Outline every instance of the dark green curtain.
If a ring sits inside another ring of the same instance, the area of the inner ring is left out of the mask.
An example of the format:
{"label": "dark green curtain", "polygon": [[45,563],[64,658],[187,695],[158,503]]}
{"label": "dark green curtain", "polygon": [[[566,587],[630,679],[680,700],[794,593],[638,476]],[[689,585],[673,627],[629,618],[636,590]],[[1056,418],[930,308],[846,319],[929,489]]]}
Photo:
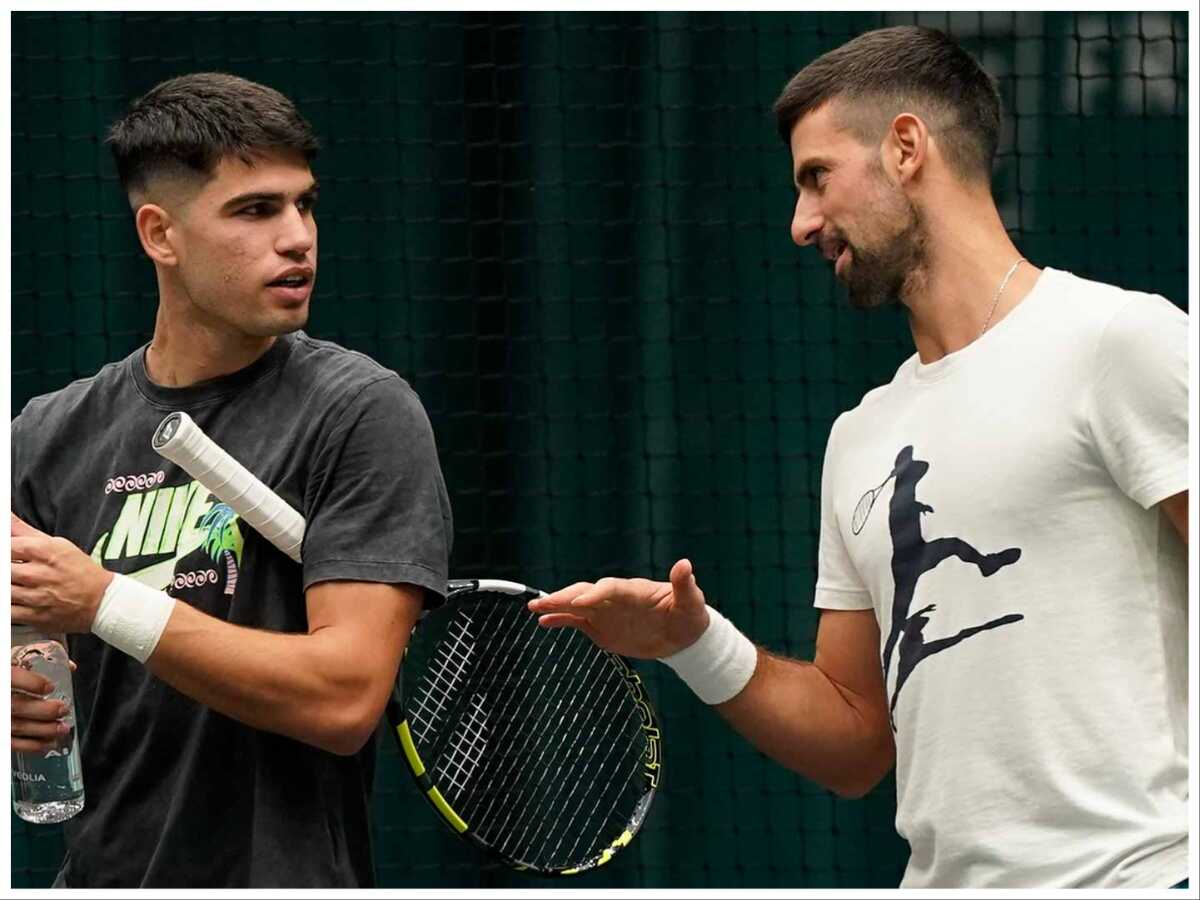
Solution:
{"label": "dark green curtain", "polygon": [[[219,14],[13,13],[12,409],[129,353],[150,337],[156,300],[152,269],[142,257],[101,136],[130,100],[166,77],[198,70],[226,70],[272,85],[292,97],[321,134],[320,273],[310,332],[368,353],[412,382],[433,419],[456,516],[453,574],[510,577],[548,588],[609,573],[661,577],[678,556],[691,557],[708,596],[758,642],[792,655],[812,656],[819,473],[830,423],[912,353],[904,319],[893,310],[865,316],[848,309],[816,253],[797,251],[787,237],[792,200],[788,156],[775,134],[768,107],[785,80],[811,58],[874,26],[916,21],[951,31],[999,79],[1007,121],[995,178],[998,203],[1018,245],[1033,262],[1186,301],[1186,17],[1185,13],[679,14]],[[894,831],[895,793],[891,779],[862,801],[843,801],[762,758],[658,667],[641,665],[665,722],[665,785],[638,840],[604,869],[564,884],[581,887],[895,887],[908,852]],[[441,829],[382,742],[374,847],[382,887],[546,886],[496,868]],[[48,886],[63,854],[59,831],[13,821],[12,886]]]}

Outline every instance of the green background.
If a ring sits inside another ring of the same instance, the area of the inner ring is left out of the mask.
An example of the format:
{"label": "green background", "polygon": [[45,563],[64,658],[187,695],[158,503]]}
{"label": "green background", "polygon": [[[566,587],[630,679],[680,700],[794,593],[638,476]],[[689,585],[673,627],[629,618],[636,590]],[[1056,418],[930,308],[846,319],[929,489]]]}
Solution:
{"label": "green background", "polygon": [[[310,333],[365,351],[405,376],[421,394],[435,427],[457,522],[452,573],[509,577],[548,588],[609,573],[662,577],[676,557],[690,556],[707,595],[760,644],[811,659],[819,478],[825,440],[834,417],[887,378],[912,349],[903,316],[892,310],[866,315],[849,310],[819,256],[789,244],[790,163],[768,110],[786,79],[814,56],[873,26],[916,21],[951,31],[999,81],[1007,118],[994,184],[1006,225],[1031,261],[1184,301],[1186,294],[1186,17],[1185,13],[685,14],[13,14],[12,408],[128,354],[150,337],[156,300],[152,268],[141,254],[101,136],[130,100],[166,77],[195,70],[225,70],[270,84],[292,97],[322,137],[321,263]],[[665,785],[638,840],[605,868],[560,887],[891,887],[899,882],[908,848],[894,833],[895,791],[891,778],[862,801],[843,801],[761,757],[658,667],[642,666],[665,723]],[[380,886],[544,886],[489,865],[436,822],[384,744],[375,804]],[[47,886],[63,855],[60,831],[13,820],[12,886]]]}

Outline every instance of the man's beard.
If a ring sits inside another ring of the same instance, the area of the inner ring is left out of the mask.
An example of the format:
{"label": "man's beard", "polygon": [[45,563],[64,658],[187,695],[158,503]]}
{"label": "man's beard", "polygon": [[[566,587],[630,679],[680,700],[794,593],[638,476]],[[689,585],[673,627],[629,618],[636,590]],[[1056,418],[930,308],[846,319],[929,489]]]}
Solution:
{"label": "man's beard", "polygon": [[851,305],[859,309],[870,309],[901,301],[910,278],[923,266],[925,259],[925,232],[919,212],[908,198],[897,191],[884,205],[890,208],[883,213],[893,212],[903,217],[903,222],[894,235],[873,248],[851,245],[851,259],[844,275]]}

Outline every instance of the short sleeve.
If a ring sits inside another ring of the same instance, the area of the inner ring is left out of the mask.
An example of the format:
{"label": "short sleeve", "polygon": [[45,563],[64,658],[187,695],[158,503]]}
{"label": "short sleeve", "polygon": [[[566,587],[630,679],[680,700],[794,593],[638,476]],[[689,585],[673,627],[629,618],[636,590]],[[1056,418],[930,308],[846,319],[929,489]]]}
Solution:
{"label": "short sleeve", "polygon": [[1088,419],[1100,458],[1121,490],[1145,509],[1188,488],[1188,316],[1160,296],[1138,295],[1115,313],[1098,342]]}
{"label": "short sleeve", "polygon": [[36,483],[36,474],[29,469],[36,450],[29,444],[36,430],[31,427],[29,406],[26,411],[16,417],[10,424],[10,466],[11,484],[10,503],[12,512],[26,523],[40,530],[51,530],[52,517],[43,504],[39,504],[34,487]]}
{"label": "short sleeve", "polygon": [[351,401],[313,461],[305,501],[307,524],[303,547],[305,588],[326,580],[347,580],[415,584],[440,597],[445,595],[452,530],[451,510],[429,421],[414,391],[398,376],[388,376],[362,389]]}
{"label": "short sleeve", "polygon": [[871,597],[848,552],[839,523],[837,512],[837,441],[838,427],[836,422],[827,444],[821,479],[821,511],[818,556],[818,573],[814,604],[817,608],[842,610],[864,610],[873,608]]}

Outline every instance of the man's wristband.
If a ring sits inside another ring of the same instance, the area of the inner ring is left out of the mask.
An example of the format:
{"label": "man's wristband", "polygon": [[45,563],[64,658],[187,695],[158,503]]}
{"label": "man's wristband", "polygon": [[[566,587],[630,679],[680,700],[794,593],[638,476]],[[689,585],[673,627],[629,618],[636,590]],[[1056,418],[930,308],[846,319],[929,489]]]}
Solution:
{"label": "man's wristband", "polygon": [[176,601],[164,592],[153,589],[125,575],[116,574],[106,589],[91,627],[91,632],[110,645],[144,663],[154,651],[175,605]]}
{"label": "man's wristband", "polygon": [[714,608],[708,606],[709,624],[698,640],[684,649],[660,660],[674,670],[705,704],[713,705],[725,702],[740,693],[754,673],[757,662],[757,649],[754,644]]}

